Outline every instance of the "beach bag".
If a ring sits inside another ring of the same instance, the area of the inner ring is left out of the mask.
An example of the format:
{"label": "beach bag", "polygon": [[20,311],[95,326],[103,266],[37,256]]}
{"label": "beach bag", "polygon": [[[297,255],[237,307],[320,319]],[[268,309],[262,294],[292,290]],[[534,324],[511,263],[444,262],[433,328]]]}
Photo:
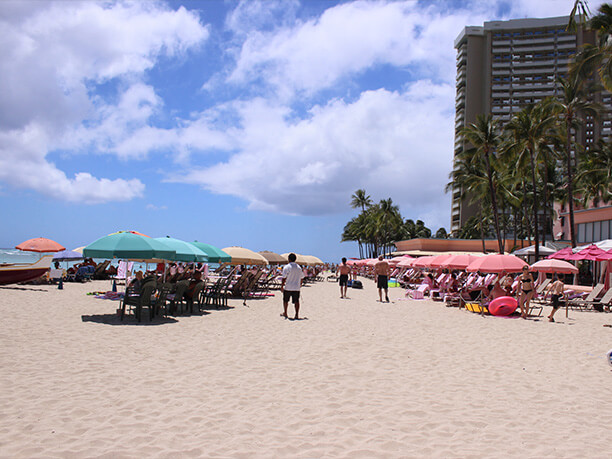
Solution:
{"label": "beach bag", "polygon": [[[347,283],[347,287],[352,287],[353,282],[352,280],[348,280]],[[338,281],[339,283],[339,280]]]}
{"label": "beach bag", "polygon": [[363,285],[361,281],[359,280],[353,280],[351,286],[353,287],[351,288],[359,289],[363,289]]}

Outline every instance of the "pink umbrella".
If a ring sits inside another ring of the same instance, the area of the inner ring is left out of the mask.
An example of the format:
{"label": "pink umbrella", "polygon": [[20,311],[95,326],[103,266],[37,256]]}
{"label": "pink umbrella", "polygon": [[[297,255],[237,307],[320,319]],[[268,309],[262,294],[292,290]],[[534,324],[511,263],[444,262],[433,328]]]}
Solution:
{"label": "pink umbrella", "polygon": [[347,261],[347,265],[351,266],[353,265],[357,265],[357,263],[359,260],[354,259],[350,259],[348,260]]}
{"label": "pink umbrella", "polygon": [[411,259],[413,258],[408,255],[403,255],[405,256],[400,256],[389,259],[387,261],[389,264],[395,266],[402,261],[406,260],[407,259]]}
{"label": "pink umbrella", "polygon": [[572,264],[562,260],[552,259],[543,259],[531,265],[531,269],[538,272],[549,273],[554,273],[573,274],[578,273],[578,269]]}
{"label": "pink umbrella", "polygon": [[568,257],[573,255],[573,251],[572,247],[565,247],[559,251],[547,257],[549,259],[558,259],[565,260],[569,259]]}
{"label": "pink umbrella", "polygon": [[411,258],[406,257],[404,260],[400,261],[397,265],[397,267],[411,267],[415,260],[417,259],[410,257]]}
{"label": "pink umbrella", "polygon": [[603,254],[596,257],[596,260],[599,261],[603,261],[612,260],[612,249],[610,250],[609,250]]}
{"label": "pink umbrella", "polygon": [[429,267],[434,268],[440,268],[443,262],[444,262],[454,255],[451,254],[445,253],[433,257],[433,258],[429,263]]}
{"label": "pink umbrella", "polygon": [[453,255],[440,264],[442,268],[453,269],[464,269],[471,263],[482,257],[470,254],[460,254],[458,255]]}
{"label": "pink umbrella", "polygon": [[435,257],[433,256],[426,256],[418,258],[412,263],[412,267],[425,268],[429,267],[429,262]]}
{"label": "pink umbrella", "polygon": [[479,271],[487,273],[499,273],[503,271],[507,273],[514,272],[520,272],[524,266],[530,266],[517,256],[508,254],[492,254],[480,258],[467,266],[466,270],[469,272],[475,272]]}
{"label": "pink umbrella", "polygon": [[567,260],[590,260],[595,261],[600,256],[604,256],[608,253],[594,244],[592,244],[584,249],[570,256],[566,257]]}

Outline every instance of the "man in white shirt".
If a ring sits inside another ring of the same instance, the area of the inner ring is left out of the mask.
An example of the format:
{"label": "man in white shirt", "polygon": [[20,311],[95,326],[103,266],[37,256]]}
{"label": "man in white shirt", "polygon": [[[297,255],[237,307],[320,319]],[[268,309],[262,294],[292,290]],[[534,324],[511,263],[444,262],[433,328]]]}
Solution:
{"label": "man in white shirt", "polygon": [[304,277],[302,269],[296,262],[296,256],[293,252],[288,255],[289,264],[285,265],[282,271],[281,291],[283,294],[283,299],[284,313],[280,315],[287,318],[287,312],[289,300],[291,298],[295,308],[295,320],[299,319],[299,300],[301,284]]}

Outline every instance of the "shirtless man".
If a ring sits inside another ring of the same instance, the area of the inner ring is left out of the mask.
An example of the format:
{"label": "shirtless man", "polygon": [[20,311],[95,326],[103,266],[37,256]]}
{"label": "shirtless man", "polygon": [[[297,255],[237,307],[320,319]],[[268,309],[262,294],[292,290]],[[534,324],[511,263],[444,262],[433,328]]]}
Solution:
{"label": "shirtless man", "polygon": [[385,298],[386,302],[389,302],[388,291],[388,278],[390,271],[390,267],[388,263],[384,260],[382,254],[378,258],[379,261],[374,265],[374,271],[377,276],[377,284],[379,295],[379,299],[382,303],[382,291],[384,290],[385,294]]}
{"label": "shirtless man", "polygon": [[563,296],[566,300],[566,295],[564,292],[564,285],[560,274],[557,274],[555,280],[549,288],[549,293],[551,293],[552,305],[553,308],[548,318],[550,322],[554,322],[554,315],[561,305],[559,301]]}
{"label": "shirtless man", "polygon": [[351,272],[351,267],[347,265],[347,258],[342,258],[342,263],[338,267],[339,279],[341,298],[347,298],[347,292],[348,282],[349,276]]}

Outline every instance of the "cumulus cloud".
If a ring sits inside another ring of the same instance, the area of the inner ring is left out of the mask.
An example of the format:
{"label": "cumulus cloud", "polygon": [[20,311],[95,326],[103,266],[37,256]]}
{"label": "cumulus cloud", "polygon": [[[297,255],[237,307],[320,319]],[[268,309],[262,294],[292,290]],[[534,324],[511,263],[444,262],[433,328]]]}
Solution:
{"label": "cumulus cloud", "polygon": [[[144,186],[139,179],[124,180],[93,177],[89,172],[79,172],[71,178],[46,159],[49,153],[59,148],[78,149],[96,140],[114,142],[131,129],[142,127],[153,110],[161,105],[152,88],[138,82],[144,72],[152,68],[161,56],[175,56],[207,39],[209,33],[196,16],[183,8],[173,11],[158,3],[86,2],[4,2],[0,4],[0,27],[4,31],[0,40],[0,142],[0,180],[18,188],[32,189],[58,199],[78,200],[90,203],[130,199],[143,194]],[[121,80],[128,86],[117,104],[106,100],[96,86]],[[92,123],[96,127],[89,132]]]}
{"label": "cumulus cloud", "polygon": [[288,98],[298,95],[311,94],[334,85],[344,77],[354,75],[380,65],[389,65],[402,68],[412,65],[420,66],[419,73],[427,73],[427,78],[451,78],[455,55],[452,42],[469,18],[474,19],[474,14],[461,9],[451,14],[443,14],[438,8],[422,7],[413,2],[375,2],[357,1],[336,6],[328,9],[319,17],[271,30],[252,30],[244,41],[233,72],[228,79],[229,83],[241,84],[252,81],[264,81],[280,94]]}
{"label": "cumulus cloud", "polygon": [[334,100],[325,105],[313,107],[306,119],[291,121],[286,108],[260,99],[236,106],[243,128],[235,138],[240,150],[225,162],[194,170],[173,180],[201,185],[212,192],[238,196],[249,202],[252,208],[292,214],[312,215],[344,211],[352,193],[356,188],[366,188],[372,195],[381,198],[392,197],[406,209],[419,210],[438,205],[440,191],[444,186],[449,170],[453,130],[452,121],[453,114],[447,110],[445,101],[455,92],[452,86],[423,81],[411,85],[403,92],[391,92],[383,89],[364,92],[358,100],[352,103]]}

